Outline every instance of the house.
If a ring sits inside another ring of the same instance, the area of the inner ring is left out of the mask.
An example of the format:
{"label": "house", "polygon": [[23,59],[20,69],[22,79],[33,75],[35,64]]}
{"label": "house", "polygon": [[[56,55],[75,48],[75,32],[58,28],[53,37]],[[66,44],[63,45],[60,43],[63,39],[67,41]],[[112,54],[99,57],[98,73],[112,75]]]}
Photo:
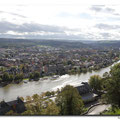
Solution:
{"label": "house", "polygon": [[23,101],[18,97],[17,100],[12,101],[8,102],[2,101],[0,104],[0,115],[4,115],[11,110],[15,111],[13,112],[21,113],[25,111],[26,109]]}
{"label": "house", "polygon": [[81,95],[92,92],[92,90],[88,83],[87,82],[83,82],[81,83],[82,85],[76,87],[79,92],[80,96]]}
{"label": "house", "polygon": [[79,93],[81,96],[85,104],[86,103],[93,101],[97,99],[98,95],[93,93],[91,88],[87,82],[82,82],[82,85],[76,87],[79,92]]}

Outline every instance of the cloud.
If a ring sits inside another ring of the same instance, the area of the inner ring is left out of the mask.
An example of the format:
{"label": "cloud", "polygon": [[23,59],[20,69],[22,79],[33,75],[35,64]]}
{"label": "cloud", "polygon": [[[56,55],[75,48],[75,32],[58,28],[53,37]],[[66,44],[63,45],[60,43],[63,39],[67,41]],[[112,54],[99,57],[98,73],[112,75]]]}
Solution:
{"label": "cloud", "polygon": [[34,33],[36,34],[32,33],[24,34],[21,35],[17,34],[3,33],[4,34],[0,34],[1,37],[6,38],[21,38],[34,39],[32,38],[37,39],[64,39],[79,40],[85,40],[86,39],[84,35],[71,35],[73,34],[69,35],[65,34],[66,33],[62,33],[48,34],[42,34],[44,35],[40,34],[38,34]]}
{"label": "cloud", "polygon": [[62,6],[57,3],[57,6],[50,5],[46,4],[47,2],[43,4],[39,4],[33,5],[35,4],[30,4],[26,2],[26,4],[21,5],[22,3],[18,5],[18,4],[14,5],[4,6],[1,5],[0,12],[0,37],[4,37],[25,38],[44,38],[73,39],[81,39],[83,40],[92,39],[96,40],[101,39],[105,39],[110,38],[110,36],[114,37],[114,39],[118,39],[119,34],[118,34],[120,30],[119,31],[120,26],[119,22],[120,18],[120,8],[118,4],[118,6],[98,5],[91,5],[93,4],[87,5],[83,5],[79,6],[78,4],[71,4],[70,6],[66,4],[62,5]]}
{"label": "cloud", "polygon": [[0,21],[0,33],[5,33],[9,31],[20,32],[20,33],[29,32],[51,32],[60,33],[64,33],[64,30],[69,30],[67,28],[63,27],[53,26],[47,25],[43,25],[35,23],[25,23],[20,25],[14,24],[10,22],[6,21]]}
{"label": "cloud", "polygon": [[100,33],[100,36],[101,34],[103,38],[107,38],[111,37],[111,34],[109,33],[107,33],[103,32],[105,33]]}
{"label": "cloud", "polygon": [[90,9],[96,12],[98,12],[102,11],[102,7],[104,6],[99,6],[93,5]]}
{"label": "cloud", "polygon": [[80,32],[80,29],[70,29],[66,27],[61,27],[49,25],[43,25],[35,23],[25,23],[20,25],[11,23],[12,22],[4,21],[0,21],[0,35],[1,37],[5,37],[22,38],[56,38],[65,39],[63,38],[70,39],[77,39],[81,38],[84,39],[83,35],[76,35],[73,33]]}
{"label": "cloud", "polygon": [[20,17],[25,18],[27,17],[19,14],[18,14],[10,12],[0,11],[0,13],[6,13],[12,15],[13,15]]}
{"label": "cloud", "polygon": [[90,9],[96,12],[101,12],[114,13],[115,11],[115,9],[108,7],[103,6],[105,5],[93,5]]}
{"label": "cloud", "polygon": [[112,25],[100,23],[101,24],[97,24],[94,26],[100,29],[108,30],[115,29],[120,29],[120,25]]}

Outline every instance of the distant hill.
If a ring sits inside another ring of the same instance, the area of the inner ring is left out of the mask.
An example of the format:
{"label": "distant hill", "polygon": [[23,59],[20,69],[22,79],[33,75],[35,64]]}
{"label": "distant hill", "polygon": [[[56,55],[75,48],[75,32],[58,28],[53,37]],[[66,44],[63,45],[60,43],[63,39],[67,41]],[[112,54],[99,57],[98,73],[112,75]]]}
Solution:
{"label": "distant hill", "polygon": [[49,46],[53,47],[58,48],[58,47],[66,49],[77,48],[100,48],[100,49],[104,47],[104,48],[107,47],[105,48],[110,47],[119,48],[120,46],[120,41],[112,41],[108,40],[104,41],[100,41],[86,40],[87,41],[83,40],[79,40],[81,41],[75,40],[76,41],[72,40],[65,40],[61,39],[63,40],[58,39],[60,40],[44,39],[20,39],[4,38],[0,38],[0,47],[9,47],[7,46],[11,47],[9,46],[14,47],[12,46],[16,47],[20,47],[23,46],[23,47],[27,46],[31,46],[40,45]]}
{"label": "distant hill", "polygon": [[81,48],[86,47],[86,44],[82,43],[83,42],[73,41],[69,41],[65,40],[67,41],[61,40],[49,40],[43,39],[45,40],[41,39],[40,40],[36,39],[35,40],[33,39],[16,39],[6,38],[8,39],[4,38],[0,38],[0,45],[1,47],[14,46],[18,47],[22,45],[23,46],[29,46],[38,45],[42,45],[54,47],[67,48]]}

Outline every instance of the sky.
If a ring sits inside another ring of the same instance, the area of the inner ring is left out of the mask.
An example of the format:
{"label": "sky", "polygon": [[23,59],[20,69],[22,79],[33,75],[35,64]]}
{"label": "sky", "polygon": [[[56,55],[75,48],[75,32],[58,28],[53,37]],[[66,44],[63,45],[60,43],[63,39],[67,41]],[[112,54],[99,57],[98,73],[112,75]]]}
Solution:
{"label": "sky", "polygon": [[58,39],[79,40],[120,40],[120,1],[118,0],[0,0],[0,38],[25,38],[30,39],[28,38],[35,39]]}

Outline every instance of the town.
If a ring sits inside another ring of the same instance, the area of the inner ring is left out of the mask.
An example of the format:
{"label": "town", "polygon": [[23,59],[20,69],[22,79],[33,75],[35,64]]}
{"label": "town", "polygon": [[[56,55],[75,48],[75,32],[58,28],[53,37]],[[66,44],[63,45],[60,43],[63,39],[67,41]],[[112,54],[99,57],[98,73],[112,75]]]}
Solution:
{"label": "town", "polygon": [[86,73],[87,71],[98,70],[100,69],[108,66],[119,60],[119,52],[120,54],[119,48],[115,48],[111,49],[109,48],[105,48],[99,49],[90,47],[86,48],[80,48],[82,49],[76,48],[71,48],[69,49],[58,47],[47,46],[38,44],[38,45],[18,47],[12,46],[14,47],[8,46],[7,48],[3,46],[0,49],[0,81],[1,85],[4,85],[4,83],[9,83],[13,82],[14,83],[18,83],[23,80],[31,79],[38,80],[38,78],[46,76],[62,75],[67,74],[77,74]]}
{"label": "town", "polygon": [[[76,42],[65,42],[55,41],[51,41],[50,45],[48,41],[41,42],[37,41],[37,42],[32,40],[27,43],[25,39],[20,41],[16,40],[8,45],[9,40],[5,40],[4,42],[2,41],[0,45],[0,87],[6,89],[5,87],[12,83],[12,84],[16,85],[22,82],[20,89],[19,93],[22,93],[22,86],[27,85],[33,81],[37,83],[39,81],[48,79],[52,81],[55,80],[54,83],[57,79],[57,78],[63,75],[77,75],[86,74],[87,72],[91,73],[93,71],[98,71],[103,68],[106,68],[120,61],[120,51],[119,46],[112,44],[112,48],[110,43],[100,43],[84,44],[79,41],[76,47]],[[108,101],[103,102],[104,98],[102,97],[105,95],[107,99],[108,97],[105,91],[109,90],[109,80],[113,76],[114,70],[116,66],[112,67],[114,68],[110,68],[111,71],[105,72],[103,76],[95,75],[91,76],[87,81],[89,82],[82,82],[76,86],[71,86],[68,84],[60,89],[58,88],[54,91],[49,91],[44,90],[41,94],[37,94],[40,90],[40,86],[36,90],[35,94],[30,94],[33,96],[29,96],[27,92],[25,97],[21,96],[16,95],[17,100],[8,101],[7,103],[4,99],[0,102],[0,115],[73,115],[91,115],[95,113],[90,110],[97,108],[100,110],[95,114],[107,114],[105,110],[110,111],[106,108],[110,108],[111,106]],[[71,101],[71,105],[75,102],[70,100],[69,96],[70,93],[75,100],[79,99],[79,104],[77,104],[76,113],[70,111],[75,108],[73,107],[71,110],[64,108],[64,113],[62,110],[63,108],[61,106],[63,102],[64,97],[70,101],[64,105],[68,105]],[[98,108],[102,106],[106,107],[103,110]],[[29,86],[27,87],[31,87],[31,91],[36,89]],[[50,86],[46,83],[44,87]],[[119,69],[119,62],[117,66]],[[79,43],[80,47],[77,47]],[[17,89],[15,89],[14,93]],[[5,93],[1,93],[1,95]],[[60,97],[63,96],[63,98]],[[71,46],[72,43],[72,48]],[[57,86],[57,81],[56,84]],[[0,89],[3,90],[5,89]]]}

